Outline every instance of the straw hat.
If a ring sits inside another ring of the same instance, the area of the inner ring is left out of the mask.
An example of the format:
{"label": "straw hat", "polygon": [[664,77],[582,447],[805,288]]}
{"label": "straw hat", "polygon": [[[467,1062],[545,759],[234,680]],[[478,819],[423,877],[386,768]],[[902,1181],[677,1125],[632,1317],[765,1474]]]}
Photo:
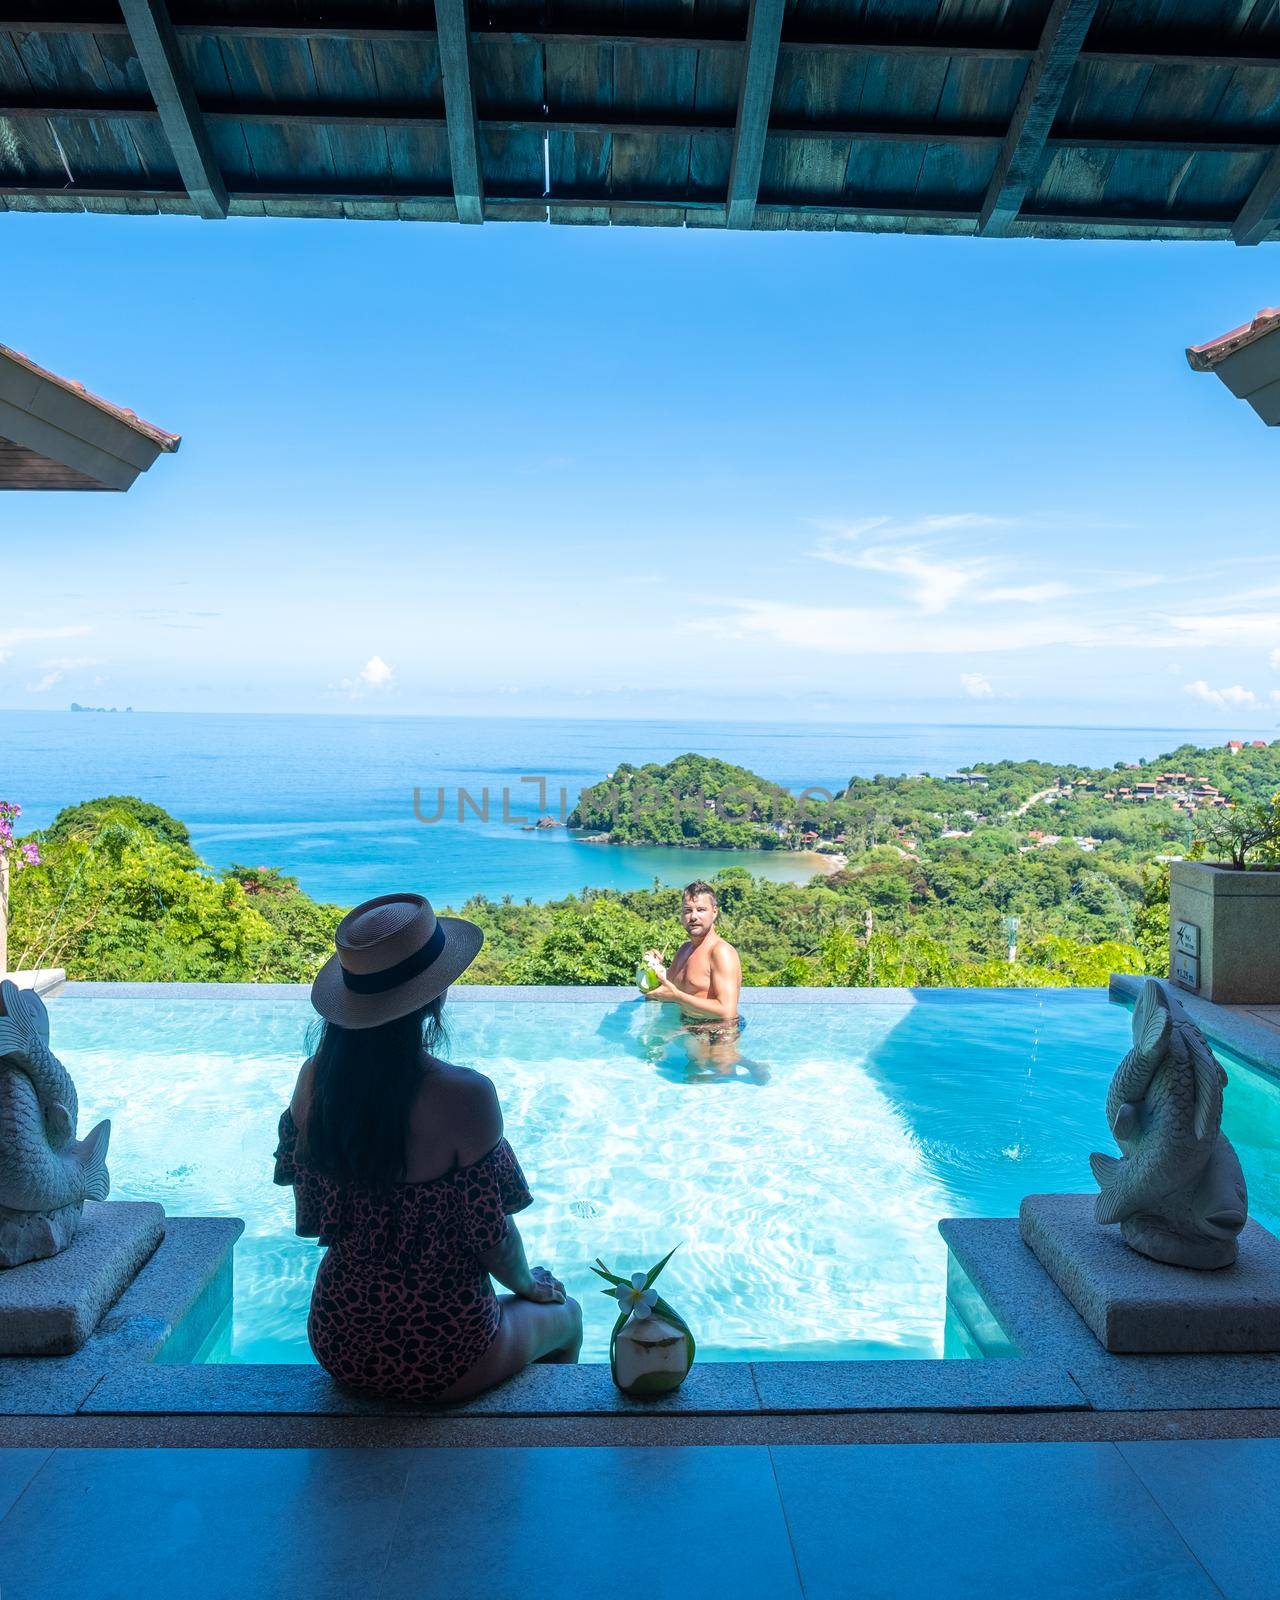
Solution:
{"label": "straw hat", "polygon": [[311,991],[312,1004],[322,1017],[347,1029],[367,1029],[404,1017],[444,992],[472,962],[483,944],[482,929],[463,919],[437,916],[426,898],[408,893],[372,898],[346,914],[335,933],[336,954],[319,971]]}

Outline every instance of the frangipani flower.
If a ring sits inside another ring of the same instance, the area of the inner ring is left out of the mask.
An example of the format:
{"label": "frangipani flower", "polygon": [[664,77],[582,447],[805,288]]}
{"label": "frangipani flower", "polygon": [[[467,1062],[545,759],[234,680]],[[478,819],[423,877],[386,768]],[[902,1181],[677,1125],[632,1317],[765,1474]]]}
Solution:
{"label": "frangipani flower", "polygon": [[640,1319],[650,1317],[658,1300],[657,1291],[646,1286],[646,1273],[633,1273],[629,1284],[618,1284],[613,1290],[604,1291],[617,1299],[621,1311]]}

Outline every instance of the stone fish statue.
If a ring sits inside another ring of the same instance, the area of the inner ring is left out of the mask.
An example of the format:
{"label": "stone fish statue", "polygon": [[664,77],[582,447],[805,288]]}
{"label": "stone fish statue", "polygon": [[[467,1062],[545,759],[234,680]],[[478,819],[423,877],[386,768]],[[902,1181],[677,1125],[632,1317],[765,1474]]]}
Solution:
{"label": "stone fish statue", "polygon": [[1120,1223],[1125,1241],[1138,1252],[1166,1264],[1206,1269],[1227,1266],[1236,1260],[1239,1236],[1247,1219],[1247,1190],[1236,1152],[1220,1130],[1226,1075],[1194,1022],[1156,980],[1148,978],[1135,1008],[1132,1027],[1133,1045],[1120,1064],[1110,1085],[1106,1106],[1108,1122],[1124,1157],[1093,1154],[1089,1161],[1100,1190],[1094,1213],[1099,1224]]}
{"label": "stone fish statue", "polygon": [[41,998],[33,991],[0,981],[0,1217],[0,1266],[7,1267],[55,1255],[70,1243],[79,1225],[85,1199],[104,1200],[110,1190],[106,1163],[110,1121],[99,1122],[82,1142],[75,1139],[79,1103],[71,1077],[49,1048],[49,1018]]}

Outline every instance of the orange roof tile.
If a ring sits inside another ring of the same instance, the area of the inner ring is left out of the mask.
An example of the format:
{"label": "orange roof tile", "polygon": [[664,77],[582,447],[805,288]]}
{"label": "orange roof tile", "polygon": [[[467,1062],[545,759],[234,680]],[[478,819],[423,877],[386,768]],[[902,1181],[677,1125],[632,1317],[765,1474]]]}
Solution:
{"label": "orange roof tile", "polygon": [[1186,353],[1190,366],[1197,371],[1210,371],[1235,352],[1280,327],[1280,306],[1261,310],[1252,321],[1203,344],[1186,348]]}
{"label": "orange roof tile", "polygon": [[131,410],[114,404],[90,392],[79,382],[61,377],[42,367],[23,354],[0,343],[0,353],[45,380],[80,398],[133,429],[166,452],[177,451],[182,436],[170,433],[140,418]]}

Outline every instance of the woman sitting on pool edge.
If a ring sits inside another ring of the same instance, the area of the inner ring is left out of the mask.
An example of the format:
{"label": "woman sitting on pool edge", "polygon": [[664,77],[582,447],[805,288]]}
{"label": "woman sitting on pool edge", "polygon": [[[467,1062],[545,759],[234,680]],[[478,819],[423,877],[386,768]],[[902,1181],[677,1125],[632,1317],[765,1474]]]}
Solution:
{"label": "woman sitting on pool edge", "polygon": [[[438,1058],[445,990],[475,959],[484,937],[479,927],[458,918],[437,918],[428,901],[417,895],[389,895],[368,901],[349,912],[336,930],[336,955],[320,970],[311,999],[324,1024],[315,1053],[301,1068],[291,1104],[281,1115],[274,1181],[295,1188],[297,1233],[327,1247],[313,1289],[307,1333],[316,1359],[340,1384],[361,1392],[418,1401],[457,1402],[492,1387],[536,1361],[576,1362],[582,1338],[581,1308],[545,1268],[529,1268],[513,1214],[533,1201],[518,1163],[503,1134],[502,1112],[489,1078]],[[491,1276],[512,1293],[495,1295]]]}

